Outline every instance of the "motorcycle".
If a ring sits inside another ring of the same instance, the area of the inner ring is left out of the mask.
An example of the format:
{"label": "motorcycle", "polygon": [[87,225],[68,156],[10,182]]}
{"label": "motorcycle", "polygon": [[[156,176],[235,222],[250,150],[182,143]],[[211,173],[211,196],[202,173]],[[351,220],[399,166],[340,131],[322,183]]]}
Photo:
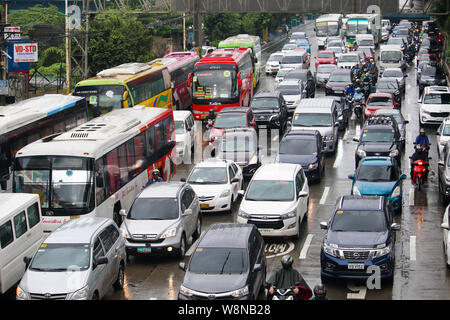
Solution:
{"label": "motorcycle", "polygon": [[362,94],[355,96],[352,97],[354,98],[353,105],[353,110],[357,119],[360,119],[362,115],[363,109],[363,95]]}
{"label": "motorcycle", "polygon": [[[421,159],[412,162],[414,165],[412,180],[413,184],[418,186],[419,192],[422,188],[423,184],[427,181],[428,175],[428,171],[429,161],[433,158],[429,157],[427,152],[427,157],[428,161],[420,160]],[[429,146],[421,146],[428,151],[429,150]],[[417,148],[416,144],[414,148]],[[408,158],[412,159],[412,156]]]}
{"label": "motorcycle", "polygon": [[[285,289],[279,288],[274,287],[274,293],[272,296],[271,300],[309,300],[312,296],[312,292],[310,288],[308,287],[304,287],[301,282],[297,282],[297,283],[289,288]],[[299,289],[299,293],[297,294],[294,293],[294,288],[296,287]],[[271,286],[270,284],[267,284],[265,288],[269,290]]]}
{"label": "motorcycle", "polygon": [[367,100],[371,92],[371,86],[370,82],[363,82],[363,86],[362,90],[366,100]]}

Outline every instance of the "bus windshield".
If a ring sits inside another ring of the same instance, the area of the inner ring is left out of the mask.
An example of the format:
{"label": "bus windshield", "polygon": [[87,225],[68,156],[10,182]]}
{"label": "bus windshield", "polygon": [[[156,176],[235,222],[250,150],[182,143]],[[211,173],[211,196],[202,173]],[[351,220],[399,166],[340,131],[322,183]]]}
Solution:
{"label": "bus windshield", "polygon": [[237,77],[235,70],[227,69],[214,70],[208,69],[210,70],[198,70],[193,73],[193,97],[197,99],[207,100],[220,98],[223,99],[232,99],[238,97]]}
{"label": "bus windshield", "polygon": [[75,88],[74,95],[79,96],[85,97],[89,104],[95,107],[100,108],[102,114],[109,112],[113,110],[122,108],[122,101],[125,88],[123,85],[91,85],[87,86],[79,86]]}
{"label": "bus windshield", "polygon": [[362,34],[368,34],[368,22],[366,21],[349,21],[347,27],[347,33],[351,35]]}
{"label": "bus windshield", "polygon": [[[26,157],[16,158],[15,162],[14,181],[14,192],[21,193],[34,193],[39,195],[42,208],[52,210],[52,215],[65,215],[82,214],[87,213],[93,210],[95,206],[94,199],[93,176],[93,160],[87,158],[64,156],[37,156],[33,157]],[[45,209],[42,215],[47,215]]]}
{"label": "bus windshield", "polygon": [[316,33],[316,34],[319,37],[334,36],[340,35],[339,34],[338,24],[335,22],[323,22],[317,24]]}

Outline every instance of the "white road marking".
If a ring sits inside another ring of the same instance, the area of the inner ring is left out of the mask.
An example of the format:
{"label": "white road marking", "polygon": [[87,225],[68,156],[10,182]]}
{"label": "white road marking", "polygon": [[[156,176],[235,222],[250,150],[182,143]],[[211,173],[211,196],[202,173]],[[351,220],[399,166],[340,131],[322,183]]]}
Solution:
{"label": "white road marking", "polygon": [[[287,241],[286,243],[274,244],[270,244],[266,243],[265,248],[266,257],[267,259],[280,256],[285,255],[292,251],[295,247],[295,244],[291,241]],[[288,247],[285,251],[285,246],[287,243]],[[270,254],[273,253],[275,254]]]}
{"label": "white road marking", "polygon": [[[190,247],[186,253],[185,252],[185,256],[191,256],[198,243],[199,240],[200,240],[200,236],[199,239],[197,239]],[[207,231],[204,231],[200,234],[202,235]]]}
{"label": "white road marking", "polygon": [[343,140],[346,141],[347,141],[348,136],[349,132],[347,128],[343,137]]}
{"label": "white road marking", "polygon": [[306,239],[302,249],[300,253],[299,259],[305,259],[310,245],[312,240],[313,236],[312,234],[308,234],[307,238]]}
{"label": "white road marking", "polygon": [[410,124],[411,122],[411,114],[408,114],[407,119]]}
{"label": "white road marking", "polygon": [[150,297],[149,300],[159,300],[155,297]]}
{"label": "white road marking", "polygon": [[354,286],[353,282],[346,285],[350,290],[358,293],[348,293],[347,295],[347,299],[351,299],[364,300],[366,295],[367,289],[365,286]]}
{"label": "white road marking", "polygon": [[333,168],[338,168],[339,164],[341,159],[340,158],[336,158],[334,164],[333,163]]}
{"label": "white road marking", "polygon": [[356,124],[355,132],[356,130],[355,137],[356,135],[359,139],[361,132],[361,128],[359,124],[357,126]]}
{"label": "white road marking", "polygon": [[416,236],[410,236],[410,261],[416,261]]}
{"label": "white road marking", "polygon": [[409,192],[409,204],[410,206],[414,206],[415,201],[414,200],[414,188],[411,188]]}
{"label": "white road marking", "polygon": [[330,188],[331,187],[326,186],[328,187],[325,187],[323,194],[320,200],[320,204],[322,205],[326,203],[325,202],[327,198]]}

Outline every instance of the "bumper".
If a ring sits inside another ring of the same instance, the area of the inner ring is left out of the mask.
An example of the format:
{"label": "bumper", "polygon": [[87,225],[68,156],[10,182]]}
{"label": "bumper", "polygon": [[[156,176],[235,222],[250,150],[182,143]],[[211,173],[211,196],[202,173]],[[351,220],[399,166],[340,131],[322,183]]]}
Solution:
{"label": "bumper", "polygon": [[280,124],[278,121],[278,125],[275,121],[265,120],[263,121],[257,121],[257,126],[259,130],[262,129],[280,129]]}
{"label": "bumper", "polygon": [[279,69],[279,67],[266,67],[265,71],[267,75],[276,75],[278,73]]}
{"label": "bumper", "polygon": [[[180,248],[180,244],[181,240],[180,236],[175,236],[177,237],[173,237],[151,242],[139,242],[141,243],[134,242],[130,242],[130,239],[126,239],[126,243],[125,243],[127,255],[138,255],[171,254],[176,254]],[[150,248],[150,252],[146,252],[144,253],[138,252],[138,248],[146,248],[146,249]]]}
{"label": "bumper", "polygon": [[339,96],[344,97],[345,95],[345,90],[335,90],[327,88],[325,90],[325,94],[328,95]]}
{"label": "bumper", "polygon": [[330,140],[332,141],[326,141],[325,144],[326,147],[325,150],[326,153],[330,153],[334,152],[336,148],[335,149],[336,145],[335,140]]}
{"label": "bumper", "polygon": [[[194,296],[196,295],[191,296],[187,296],[180,293],[178,295],[178,300],[188,301],[189,300],[206,300],[210,301],[212,300],[206,297]],[[248,296],[244,296],[239,298],[235,298],[231,296],[228,296],[224,297],[220,297],[216,299],[211,299],[214,300],[248,300],[251,298]]]}
{"label": "bumper", "polygon": [[420,107],[419,111],[419,115],[420,119],[419,119],[421,124],[440,124],[449,116],[445,114],[444,114],[441,116],[433,116],[429,113],[424,112]]}
{"label": "bumper", "polygon": [[200,208],[201,212],[217,212],[226,211],[230,210],[231,196],[231,195],[227,197],[223,197],[215,196],[211,199],[208,199],[212,197],[210,197],[206,200],[199,199],[200,201]]}
{"label": "bumper", "polygon": [[315,169],[308,169],[303,168],[303,170],[308,180],[308,182],[311,181],[315,181],[319,179],[320,177],[320,167],[319,167]]}
{"label": "bumper", "polygon": [[[245,224],[250,223],[255,224],[263,237],[278,237],[293,236],[297,234],[298,224],[297,226],[298,217],[291,218],[283,220],[277,220],[277,222],[271,222],[267,223],[267,221],[261,220],[254,220],[248,219],[238,216],[237,217],[237,223],[241,223]],[[275,227],[268,224],[277,224],[277,223],[280,225]]]}
{"label": "bumper", "polygon": [[[393,277],[393,262],[390,254],[373,260],[345,260],[336,258],[321,251],[321,275],[328,278],[343,279],[366,279],[370,277],[374,273],[367,273],[367,268],[371,266],[376,266],[380,267],[380,277],[383,278]],[[364,269],[358,270],[354,270],[348,269],[348,263],[364,263]]]}

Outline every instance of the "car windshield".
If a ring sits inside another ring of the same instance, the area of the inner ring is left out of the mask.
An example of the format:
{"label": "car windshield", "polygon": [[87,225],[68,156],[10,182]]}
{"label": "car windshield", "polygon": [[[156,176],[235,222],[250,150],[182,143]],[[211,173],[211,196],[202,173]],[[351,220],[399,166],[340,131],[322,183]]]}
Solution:
{"label": "car windshield", "polygon": [[319,73],[330,74],[333,70],[337,69],[337,66],[335,65],[330,65],[322,64],[317,67],[317,73]]}
{"label": "car windshield", "polygon": [[350,73],[343,74],[341,73],[333,73],[330,75],[329,82],[342,82],[349,83],[351,82],[351,78]]}
{"label": "car windshield", "polygon": [[295,42],[297,45],[308,46],[309,46],[309,41],[306,39],[296,39]]}
{"label": "car windshield", "polygon": [[293,49],[297,48],[296,44],[287,44],[283,46],[282,50],[295,50]]}
{"label": "car windshield", "polygon": [[227,184],[228,181],[227,176],[227,172],[225,167],[198,167],[194,168],[187,181],[190,184]]}
{"label": "car windshield", "polygon": [[297,85],[280,85],[275,89],[283,95],[299,95],[301,94],[300,87]]}
{"label": "car windshield", "polygon": [[274,54],[270,56],[268,60],[269,61],[274,61],[281,62],[281,61],[283,57],[283,55],[277,54],[274,55]]}
{"label": "car windshield", "polygon": [[367,55],[373,55],[373,53],[371,49],[369,48],[360,48],[357,50],[361,51]]}
{"label": "car windshield", "polygon": [[399,35],[409,35],[409,30],[405,28],[406,29],[401,28],[403,29],[397,29],[396,31],[398,36]]}
{"label": "car windshield", "polygon": [[280,69],[277,74],[277,77],[284,77],[288,72],[292,70],[293,69]]}
{"label": "car windshield", "polygon": [[340,47],[340,49],[343,45],[342,42],[338,41],[335,41],[328,43],[327,46],[329,48],[336,47]]}
{"label": "car windshield", "polygon": [[363,39],[365,40],[360,40],[359,43],[360,46],[370,46],[374,45],[374,44],[373,40],[367,39]]}
{"label": "car windshield", "polygon": [[315,140],[307,139],[285,139],[280,142],[279,154],[302,155],[312,155],[317,156],[317,143]]}
{"label": "car windshield", "polygon": [[403,39],[399,38],[392,38],[388,40],[387,45],[399,45],[403,46],[404,42],[403,43]]}
{"label": "car windshield", "polygon": [[245,136],[241,135],[237,136],[236,135],[234,136],[230,136],[226,137],[224,136],[221,142],[220,147],[220,151],[227,153],[228,152],[232,153],[243,152],[249,152],[254,150],[255,148],[253,141],[249,136]]}
{"label": "car windshield", "polygon": [[184,134],[185,132],[185,130],[184,121],[175,121],[175,133],[178,134]]}
{"label": "car windshield", "polygon": [[361,141],[362,142],[394,142],[394,134],[393,130],[369,130],[365,129],[362,136]]}
{"label": "car windshield", "polygon": [[333,53],[329,52],[322,52],[318,54],[318,58],[330,59],[333,58]]}
{"label": "car windshield", "polygon": [[402,53],[399,51],[382,51],[381,54],[380,58],[382,62],[397,62],[401,60]]}
{"label": "car windshield", "polygon": [[225,129],[227,128],[246,127],[247,125],[246,118],[246,114],[244,113],[225,113],[221,114],[219,113],[216,117],[216,119],[214,125],[215,128],[221,128]]}
{"label": "car windshield", "polygon": [[247,193],[245,199],[251,201],[290,201],[294,200],[294,183],[291,181],[273,181],[253,180],[248,187]]}
{"label": "car windshield", "polygon": [[59,244],[43,243],[37,251],[30,265],[30,270],[51,272],[73,270],[71,271],[86,270],[89,268],[90,260],[90,244]]}
{"label": "car windshield", "polygon": [[284,56],[281,62],[283,64],[299,64],[303,62],[303,56],[295,55],[288,55]]}
{"label": "car windshield", "polygon": [[189,264],[189,271],[194,273],[211,274],[243,274],[248,268],[247,249],[237,248],[207,248],[197,247],[194,252]]}
{"label": "car windshield", "polygon": [[359,166],[355,179],[361,181],[369,181],[373,182],[382,181],[397,181],[398,179],[396,172],[392,166],[382,166],[364,165]]}
{"label": "car windshield", "polygon": [[393,81],[379,81],[377,85],[377,88],[380,89],[398,89],[398,87],[397,82]]}
{"label": "car windshield", "polygon": [[331,119],[331,114],[327,113],[296,113],[294,116],[293,122],[293,126],[306,127],[328,127],[332,126]]}
{"label": "car windshield", "polygon": [[331,230],[335,231],[348,232],[380,232],[387,231],[386,219],[383,211],[370,211],[348,210],[338,210],[334,216],[331,227]]}
{"label": "car windshield", "polygon": [[255,110],[264,109],[268,109],[272,110],[275,109],[279,109],[279,99],[277,98],[253,98],[252,102],[251,103],[251,108]]}
{"label": "car windshield", "polygon": [[403,75],[402,71],[398,70],[387,70],[383,73],[382,78],[386,78],[390,77],[395,78],[403,78]]}
{"label": "car windshield", "polygon": [[432,94],[426,94],[424,97],[424,104],[450,104],[450,93],[436,94]]}
{"label": "car windshield", "polygon": [[342,47],[329,47],[329,51],[330,50],[338,54],[343,53],[343,51]]}
{"label": "car windshield", "polygon": [[127,219],[132,220],[171,220],[178,219],[179,215],[178,202],[176,198],[146,198],[142,197],[135,200],[127,216]]}
{"label": "car windshield", "polygon": [[393,104],[393,102],[391,98],[389,97],[375,97],[377,96],[369,98],[367,105],[372,106],[392,106]]}
{"label": "car windshield", "polygon": [[434,67],[433,67],[427,66],[429,67],[425,67],[422,72],[422,75],[431,76],[437,76],[435,77],[443,76],[443,73],[441,69]]}
{"label": "car windshield", "polygon": [[307,82],[307,76],[306,72],[298,72],[297,70],[293,70],[296,72],[291,72],[287,73],[285,77],[283,78],[286,80],[292,79],[301,80],[305,83]]}

